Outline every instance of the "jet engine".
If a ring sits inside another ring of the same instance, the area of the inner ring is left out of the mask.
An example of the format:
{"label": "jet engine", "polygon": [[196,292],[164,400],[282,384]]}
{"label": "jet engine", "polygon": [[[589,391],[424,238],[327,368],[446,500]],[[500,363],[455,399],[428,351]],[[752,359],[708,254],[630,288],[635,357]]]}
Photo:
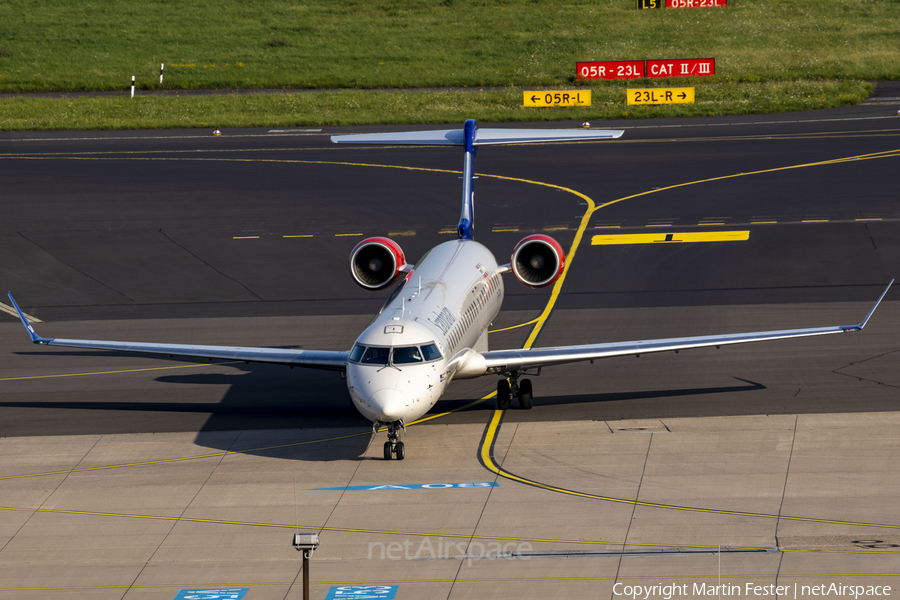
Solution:
{"label": "jet engine", "polygon": [[372,237],[364,240],[357,244],[351,253],[349,263],[351,274],[356,283],[364,288],[372,290],[379,290],[386,287],[396,280],[406,265],[404,253],[398,244],[389,238],[381,237]]}
{"label": "jet engine", "polygon": [[539,288],[548,286],[554,283],[562,273],[565,265],[565,257],[563,249],[555,239],[545,235],[535,234],[525,238],[518,243],[512,253],[510,266],[516,278],[522,283],[533,288]]}

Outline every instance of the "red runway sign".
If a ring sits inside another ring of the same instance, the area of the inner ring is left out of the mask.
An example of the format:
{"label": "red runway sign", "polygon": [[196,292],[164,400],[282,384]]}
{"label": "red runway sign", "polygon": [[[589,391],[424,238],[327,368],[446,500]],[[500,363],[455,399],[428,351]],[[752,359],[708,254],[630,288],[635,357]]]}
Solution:
{"label": "red runway sign", "polygon": [[726,7],[726,0],[665,0],[665,8],[691,8],[714,7]]}
{"label": "red runway sign", "polygon": [[645,67],[643,59],[638,61],[609,61],[577,62],[576,66],[577,78],[582,80],[601,79],[609,80],[620,79],[632,79],[645,77]]}
{"label": "red runway sign", "polygon": [[715,74],[715,58],[708,58],[704,59],[684,59],[662,60],[647,60],[647,78],[684,77],[711,76]]}

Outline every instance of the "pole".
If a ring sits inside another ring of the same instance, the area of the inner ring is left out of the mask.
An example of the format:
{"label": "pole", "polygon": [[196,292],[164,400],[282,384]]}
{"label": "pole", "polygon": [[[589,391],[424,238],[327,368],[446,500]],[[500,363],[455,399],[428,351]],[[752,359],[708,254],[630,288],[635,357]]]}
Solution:
{"label": "pole", "polygon": [[131,98],[135,97],[134,96],[135,86],[135,76],[132,76],[131,91]]}
{"label": "pole", "polygon": [[303,600],[309,600],[310,597],[309,592],[309,555],[310,551],[304,549],[303,554]]}
{"label": "pole", "polygon": [[159,83],[162,84],[163,82],[163,77],[164,63],[161,63],[160,74],[160,79]]}

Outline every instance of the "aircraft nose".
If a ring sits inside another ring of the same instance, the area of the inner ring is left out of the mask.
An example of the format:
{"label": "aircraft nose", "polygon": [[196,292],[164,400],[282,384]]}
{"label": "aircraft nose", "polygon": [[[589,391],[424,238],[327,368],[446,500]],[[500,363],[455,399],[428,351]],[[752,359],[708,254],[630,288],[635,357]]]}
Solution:
{"label": "aircraft nose", "polygon": [[382,389],[373,393],[369,403],[370,407],[381,414],[385,422],[399,421],[405,417],[408,405],[408,401],[404,394],[394,389]]}

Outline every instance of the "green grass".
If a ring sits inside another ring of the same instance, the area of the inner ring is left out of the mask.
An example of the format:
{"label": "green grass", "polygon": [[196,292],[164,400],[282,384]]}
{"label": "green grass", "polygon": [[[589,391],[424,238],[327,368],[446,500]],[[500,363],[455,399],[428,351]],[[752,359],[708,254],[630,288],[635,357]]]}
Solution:
{"label": "green grass", "polygon": [[857,103],[869,93],[871,85],[862,81],[799,81],[747,84],[725,82],[696,85],[696,103],[664,106],[625,106],[625,85],[604,85],[592,89],[592,106],[567,108],[523,108],[521,91],[462,92],[373,92],[357,91],[289,94],[223,95],[192,97],[80,98],[76,99],[10,98],[0,101],[0,130],[56,129],[126,129],[139,128],[285,126],[457,122],[471,117],[485,122],[601,119],[765,113],[835,107]]}
{"label": "green grass", "polygon": [[[716,57],[717,76],[690,82],[701,90],[743,83],[740,103],[632,111],[628,115],[699,114],[718,106],[726,112],[761,112],[798,105],[821,107],[844,103],[840,95],[858,95],[860,81],[899,79],[900,0],[730,0],[728,8],[637,11],[632,0],[313,0],[259,0],[251,3],[232,0],[84,0],[64,3],[47,0],[0,0],[0,92],[95,90],[125,90],[135,74],[138,90],[245,87],[345,89],[428,87],[575,86],[575,61]],[[70,112],[68,127],[98,127],[116,118],[122,127],[201,125],[199,120],[182,118],[216,105],[228,123],[265,124],[277,122],[363,122],[416,121],[420,117],[393,112],[383,116],[385,99],[354,96],[296,99],[142,99],[130,107],[101,102],[24,103],[0,98],[3,127],[56,127],[62,113]],[[511,120],[538,113],[509,106],[491,96],[481,96],[473,110]],[[594,85],[595,97],[619,89],[619,84]],[[404,95],[402,104],[414,106],[438,97],[426,95],[415,101]],[[449,109],[440,102],[430,120],[443,120]],[[166,63],[164,85],[159,84],[159,63]],[[682,84],[686,81],[654,80],[654,85]],[[849,92],[837,84],[842,81],[855,82]],[[298,112],[288,112],[298,102],[307,103]],[[327,105],[353,106],[333,112]],[[595,105],[593,115],[610,108]],[[229,114],[249,108],[251,114]]]}

